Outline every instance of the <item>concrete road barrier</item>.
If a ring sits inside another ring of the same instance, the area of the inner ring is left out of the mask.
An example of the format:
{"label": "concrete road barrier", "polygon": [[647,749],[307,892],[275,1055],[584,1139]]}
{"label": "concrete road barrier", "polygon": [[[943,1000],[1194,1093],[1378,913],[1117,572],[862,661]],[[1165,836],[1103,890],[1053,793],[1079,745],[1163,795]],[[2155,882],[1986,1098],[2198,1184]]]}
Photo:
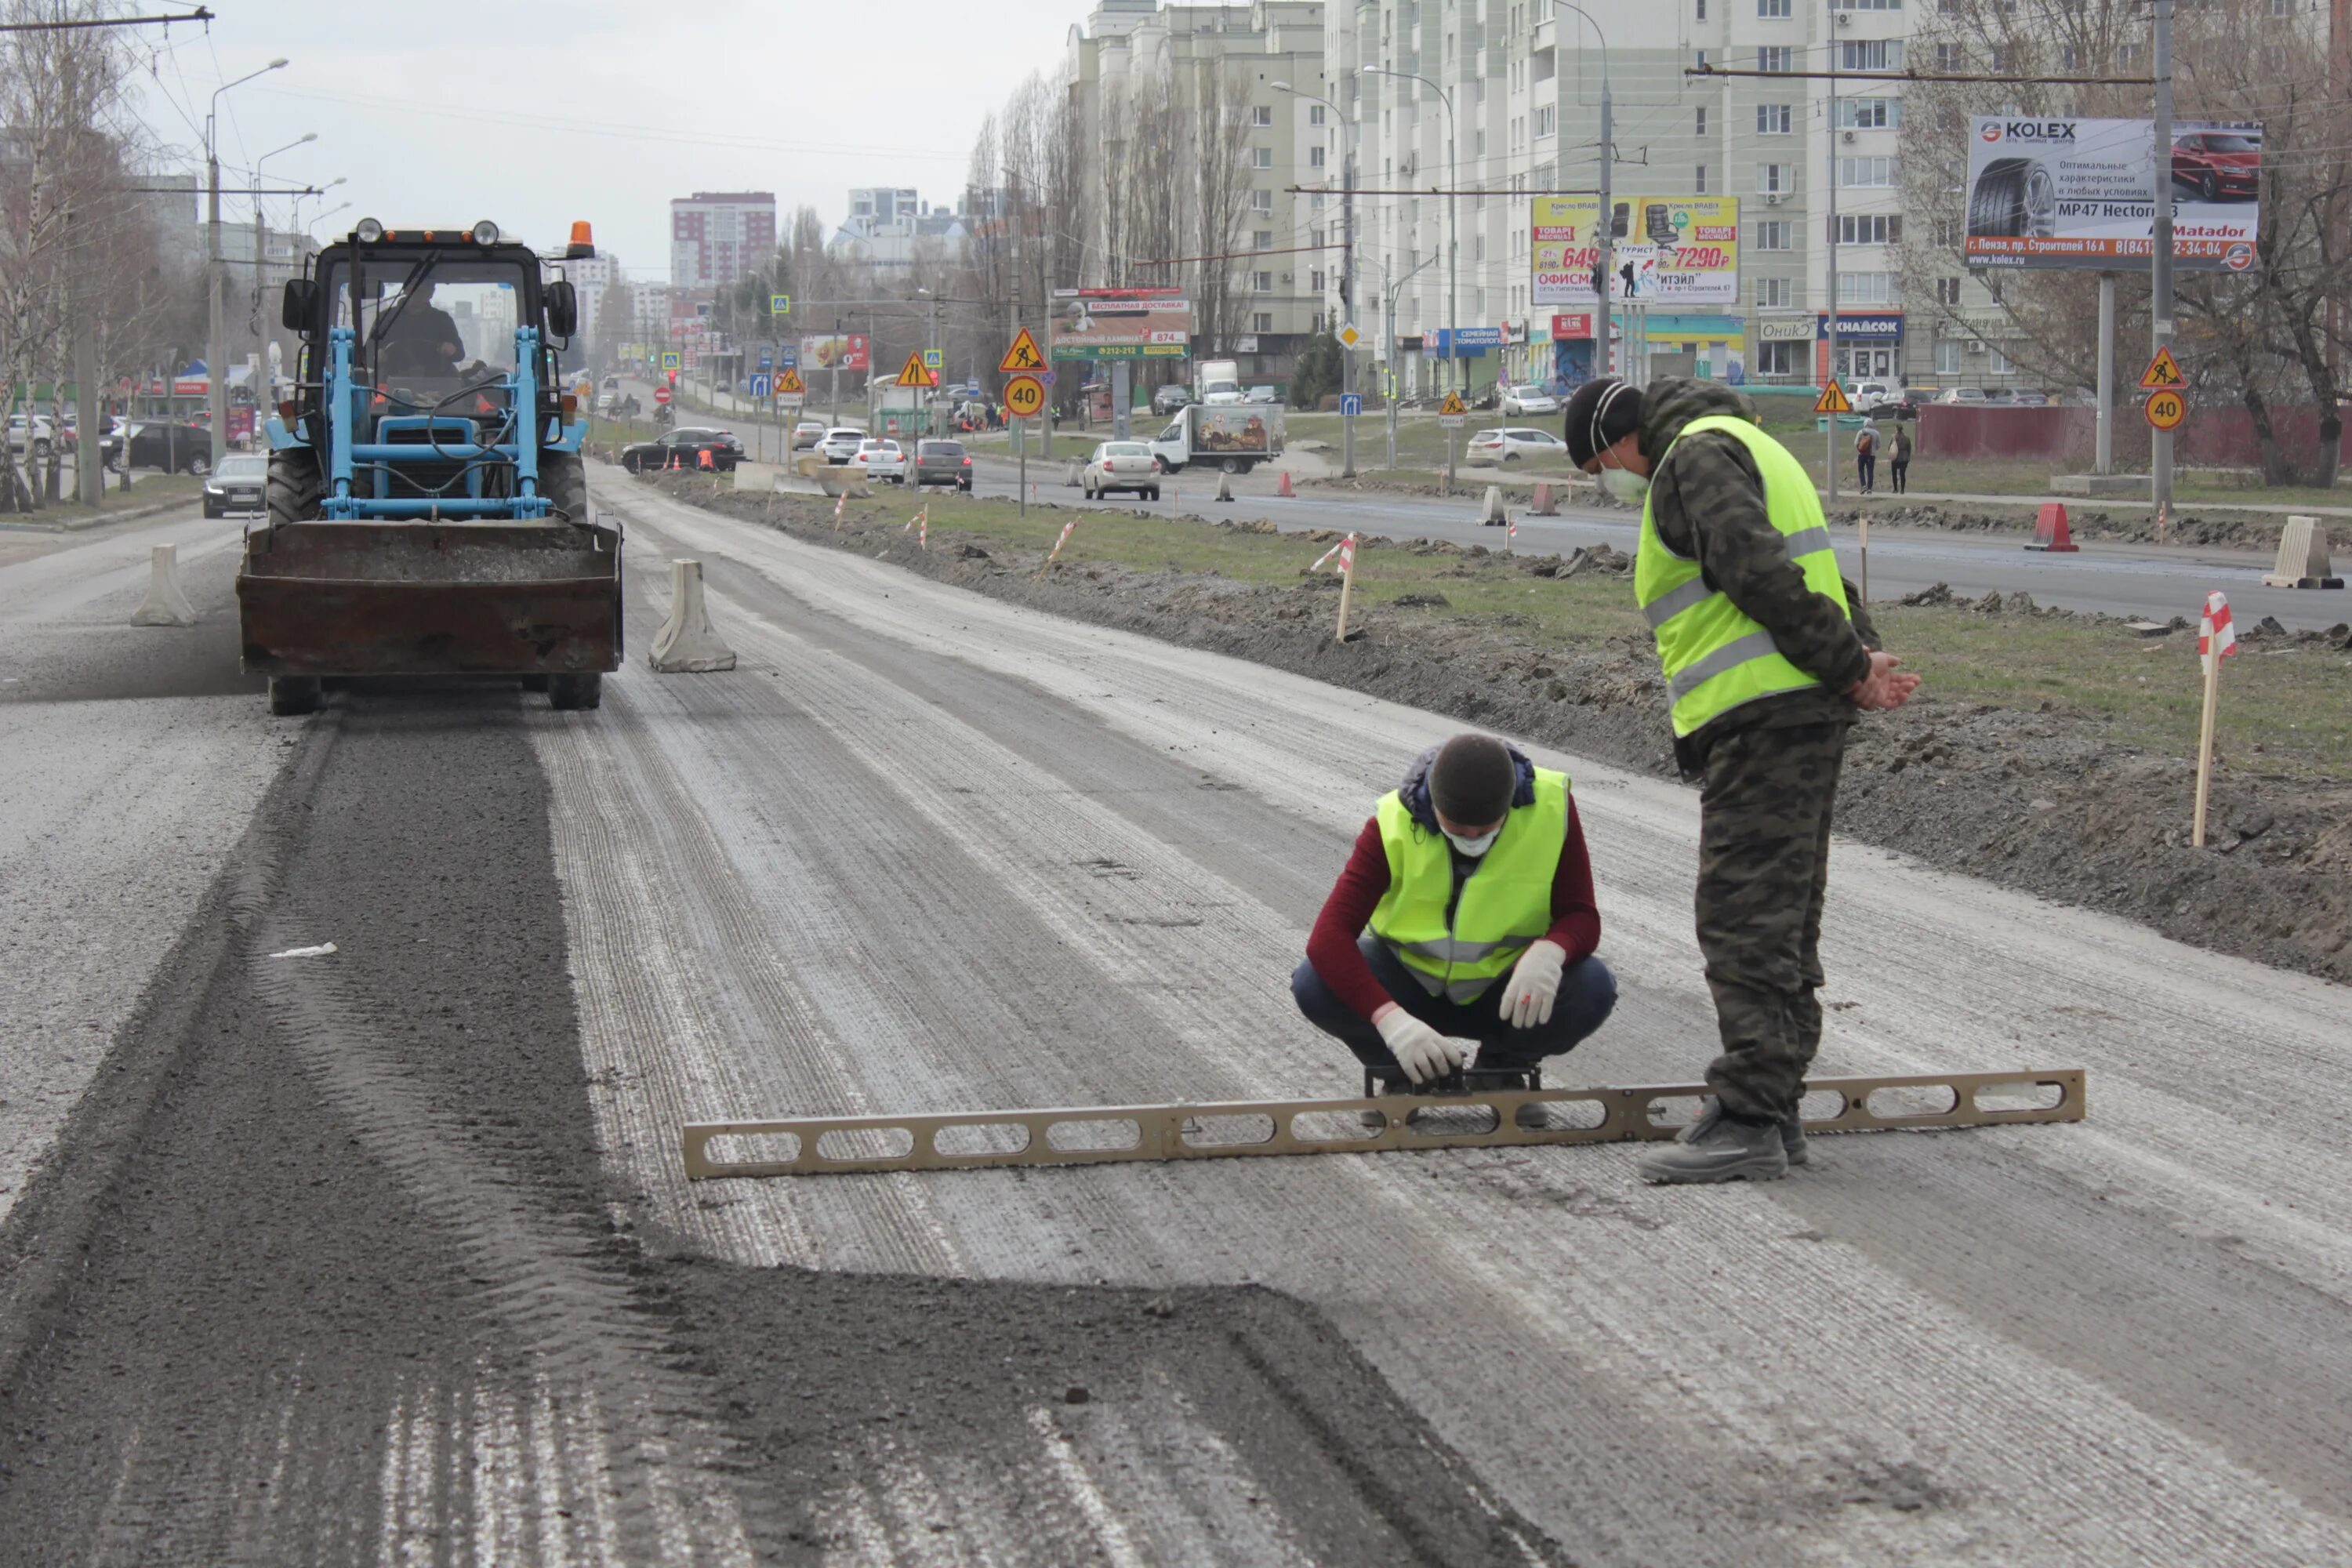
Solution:
{"label": "concrete road barrier", "polygon": [[1069,460],[1066,466],[1064,481],[1065,488],[1083,488],[1083,466],[1079,460],[1074,458]]}
{"label": "concrete road barrier", "polygon": [[1235,500],[1231,475],[1221,472],[1217,481],[1214,496],[1216,501],[1229,503]]}
{"label": "concrete road barrier", "polygon": [[2263,578],[2265,586],[2306,589],[2343,588],[2345,580],[2333,573],[2328,533],[2322,520],[2315,516],[2294,514],[2285,522],[2273,570]]}
{"label": "concrete road barrier", "polygon": [[163,543],[151,548],[151,581],[146,597],[131,616],[132,625],[153,626],[191,626],[197,624],[197,616],[180,583],[176,556],[176,545]]}
{"label": "concrete road barrier", "polygon": [[737,491],[764,494],[775,492],[783,473],[781,466],[763,462],[743,461],[738,463],[734,470],[734,488]]}
{"label": "concrete road barrier", "polygon": [[702,563],[698,560],[674,559],[672,601],[668,616],[657,630],[647,657],[650,667],[658,673],[697,673],[730,670],[736,667],[736,654],[718,637],[709,619],[704,588]]}
{"label": "concrete road barrier", "polygon": [[1486,489],[1481,514],[1481,523],[1491,526],[1507,525],[1508,518],[1500,486],[1491,484]]}

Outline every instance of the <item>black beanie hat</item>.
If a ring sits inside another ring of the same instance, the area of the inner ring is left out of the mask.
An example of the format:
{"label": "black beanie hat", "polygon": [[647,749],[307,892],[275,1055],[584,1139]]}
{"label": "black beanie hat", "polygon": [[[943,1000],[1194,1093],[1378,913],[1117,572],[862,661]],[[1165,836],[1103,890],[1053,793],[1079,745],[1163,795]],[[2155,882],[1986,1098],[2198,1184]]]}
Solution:
{"label": "black beanie hat", "polygon": [[1589,380],[1571,395],[1565,412],[1563,435],[1571,462],[1580,468],[1600,452],[1639,428],[1644,403],[1639,389],[1615,377]]}
{"label": "black beanie hat", "polygon": [[1465,732],[1442,745],[1427,776],[1433,808],[1445,819],[1465,827],[1497,823],[1507,816],[1517,784],[1516,765],[1503,742],[1489,735]]}

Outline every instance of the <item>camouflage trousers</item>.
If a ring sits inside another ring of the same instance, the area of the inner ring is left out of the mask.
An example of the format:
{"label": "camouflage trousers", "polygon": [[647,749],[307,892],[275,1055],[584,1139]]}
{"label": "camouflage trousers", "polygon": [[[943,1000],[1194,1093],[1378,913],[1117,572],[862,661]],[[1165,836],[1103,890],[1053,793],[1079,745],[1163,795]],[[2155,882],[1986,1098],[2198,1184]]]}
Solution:
{"label": "camouflage trousers", "polygon": [[1793,1112],[1820,1041],[1823,1018],[1817,992],[1825,981],[1818,952],[1826,888],[1832,816],[1849,725],[1831,723],[1730,732],[1711,745],[1705,760],[1699,869],[1696,899],[1696,935],[1717,1010],[1723,1053],[1707,1068],[1706,1078],[1727,1114],[1748,1120],[1779,1120]]}

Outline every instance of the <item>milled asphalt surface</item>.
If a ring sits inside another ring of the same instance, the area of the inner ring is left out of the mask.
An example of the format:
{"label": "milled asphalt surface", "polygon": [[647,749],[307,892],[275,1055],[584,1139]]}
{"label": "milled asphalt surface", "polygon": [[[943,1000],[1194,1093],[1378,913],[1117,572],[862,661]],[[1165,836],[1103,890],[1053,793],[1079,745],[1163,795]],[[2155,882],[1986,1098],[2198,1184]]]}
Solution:
{"label": "milled asphalt surface", "polygon": [[[630,525],[630,647],[643,649],[667,603],[667,557],[703,559],[730,674],[610,677],[602,711],[562,715],[508,688],[360,688],[306,721],[257,721],[257,696],[135,694],[234,679],[219,653],[163,662],[119,617],[132,533],[78,563],[0,564],[0,675],[44,680],[66,714],[8,811],[60,921],[149,842],[67,832],[73,813],[161,819],[208,847],[208,877],[152,883],[153,936],[119,947],[131,1000],[71,966],[29,973],[6,994],[11,1043],[58,1067],[63,1109],[5,1108],[42,1163],[0,1226],[0,1563],[2312,1563],[2352,1557],[2352,1242],[2340,1197],[2352,1175],[2332,1110],[2352,1055],[2347,993],[1842,843],[1825,938],[1832,1018],[1822,1072],[2088,1068],[2093,1120],[2077,1126],[1822,1140],[1814,1168],[1771,1187],[1644,1189],[1619,1147],[686,1184],[676,1133],[685,1120],[1351,1093],[1352,1070],[1290,1007],[1285,982],[1312,913],[1374,795],[1450,721],[1263,668],[1027,611],[677,504],[600,470],[596,494]],[[1696,1076],[1713,1031],[1688,929],[1695,803],[1675,786],[1544,752],[1575,776],[1622,998],[1613,1022],[1553,1075],[1561,1083],[1669,1083]],[[207,756],[245,805],[175,820],[61,761],[122,746],[253,736],[247,773]],[[101,1024],[102,1061],[74,1069],[77,1009]]]}

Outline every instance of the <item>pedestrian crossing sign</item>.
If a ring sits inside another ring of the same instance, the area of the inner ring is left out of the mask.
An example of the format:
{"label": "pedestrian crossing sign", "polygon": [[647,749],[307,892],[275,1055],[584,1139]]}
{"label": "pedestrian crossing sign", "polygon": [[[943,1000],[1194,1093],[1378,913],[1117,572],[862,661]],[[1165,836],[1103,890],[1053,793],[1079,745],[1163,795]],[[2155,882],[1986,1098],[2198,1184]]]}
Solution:
{"label": "pedestrian crossing sign", "polygon": [[2168,346],[2160,347],[2139,380],[2139,386],[2145,391],[2176,391],[2186,389],[2186,375]]}
{"label": "pedestrian crossing sign", "polygon": [[774,383],[774,390],[777,395],[800,395],[805,393],[804,384],[796,369],[787,366],[777,373]]}
{"label": "pedestrian crossing sign", "polygon": [[660,368],[665,371],[676,371],[681,368],[682,357],[680,351],[664,351],[660,356]]}
{"label": "pedestrian crossing sign", "polygon": [[921,352],[918,351],[910,353],[896,382],[897,385],[907,388],[929,388],[938,385],[938,378],[924,363]]}
{"label": "pedestrian crossing sign", "polygon": [[1439,412],[1443,416],[1461,416],[1466,415],[1466,407],[1457,391],[1448,391],[1441,405]]}
{"label": "pedestrian crossing sign", "polygon": [[1832,379],[1825,385],[1815,405],[1816,414],[1838,415],[1852,412],[1852,405],[1838,381]]}
{"label": "pedestrian crossing sign", "polygon": [[1029,331],[1025,327],[1019,329],[1017,336],[1002,359],[998,370],[1006,373],[1026,373],[1043,370],[1046,364],[1046,360]]}

